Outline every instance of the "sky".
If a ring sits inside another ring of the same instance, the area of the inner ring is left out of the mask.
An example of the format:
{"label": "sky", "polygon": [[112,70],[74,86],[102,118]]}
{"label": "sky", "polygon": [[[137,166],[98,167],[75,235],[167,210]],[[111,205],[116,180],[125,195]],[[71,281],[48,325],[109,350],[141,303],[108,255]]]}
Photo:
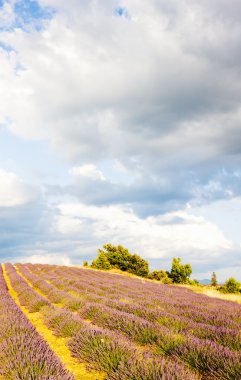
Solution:
{"label": "sky", "polygon": [[184,263],[192,263],[194,279],[210,278],[213,271],[217,273],[218,281],[225,281],[230,275],[241,281],[241,26],[240,18],[241,4],[240,0],[168,0],[68,0],[0,0],[0,261],[25,262],[76,265],[95,257],[99,248],[106,243],[121,244],[149,261],[151,269],[170,269],[172,257],[181,257]]}

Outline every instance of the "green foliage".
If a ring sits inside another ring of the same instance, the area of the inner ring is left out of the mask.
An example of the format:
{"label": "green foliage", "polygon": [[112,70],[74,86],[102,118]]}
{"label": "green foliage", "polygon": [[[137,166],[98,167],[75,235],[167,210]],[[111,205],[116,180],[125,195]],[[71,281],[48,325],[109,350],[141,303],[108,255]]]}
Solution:
{"label": "green foliage", "polygon": [[84,267],[88,267],[88,261],[85,260],[83,263],[83,265]]}
{"label": "green foliage", "polygon": [[106,270],[111,269],[111,265],[105,252],[100,250],[99,250],[100,252],[95,261],[93,261],[91,267],[98,269],[102,269]]}
{"label": "green foliage", "polygon": [[220,287],[219,290],[224,293],[237,293],[241,292],[241,284],[236,280],[232,277],[225,282],[224,286]]}
{"label": "green foliage", "polygon": [[190,264],[182,264],[181,262],[181,258],[173,258],[171,272],[169,273],[169,277],[171,278],[174,283],[187,283],[189,282],[189,278],[192,272],[192,268]]}
{"label": "green foliage", "polygon": [[129,268],[126,270],[129,272],[137,275],[143,277],[147,277],[147,276],[149,272],[149,266],[148,262],[141,258],[139,255],[135,254],[131,255],[130,253],[129,262]]}
{"label": "green foliage", "polygon": [[155,270],[149,274],[148,277],[150,279],[156,280],[161,282],[167,284],[173,283],[172,282],[171,278],[169,278],[166,271],[162,270]]}
{"label": "green foliage", "polygon": [[200,286],[200,284],[198,280],[196,279],[189,279],[188,282],[190,285],[196,286]]}
{"label": "green foliage", "polygon": [[105,244],[107,245],[103,245],[104,250],[99,249],[99,253],[105,253],[108,258],[109,262],[110,262],[112,267],[117,268],[121,270],[126,271],[129,269],[130,265],[131,254],[129,253],[128,249],[127,249],[120,245],[116,246],[114,246],[111,244]]}
{"label": "green foliage", "polygon": [[217,277],[215,272],[212,273],[211,282],[211,286],[215,286],[215,288],[218,284],[217,281]]}
{"label": "green foliage", "polygon": [[91,268],[92,267],[99,269],[104,269],[117,268],[123,271],[126,271],[135,274],[139,276],[146,277],[149,272],[149,267],[148,262],[141,258],[139,255],[130,253],[126,247],[125,249],[122,245],[115,246],[111,244],[107,244],[103,245],[103,249],[99,249],[99,254],[96,260],[92,262]]}

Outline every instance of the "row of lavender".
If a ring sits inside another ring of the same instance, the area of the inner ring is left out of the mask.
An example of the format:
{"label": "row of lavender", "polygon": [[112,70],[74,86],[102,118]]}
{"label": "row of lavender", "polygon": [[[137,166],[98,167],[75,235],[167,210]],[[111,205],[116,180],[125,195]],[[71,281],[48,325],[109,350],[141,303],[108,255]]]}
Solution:
{"label": "row of lavender", "polygon": [[2,268],[0,265],[0,374],[4,379],[13,380],[27,380],[32,379],[45,380],[49,379],[56,380],[72,380],[75,378],[64,369],[60,361],[46,343],[39,335],[36,330],[17,305],[9,294],[8,289],[3,274]]}
{"label": "row of lavender", "polygon": [[[67,307],[79,309],[78,314],[83,318],[91,320],[94,324],[111,330],[118,331],[127,336],[131,340],[140,344],[149,344],[150,348],[149,352],[163,352],[172,356],[177,356],[211,378],[230,379],[237,379],[241,377],[240,354],[233,352],[225,346],[213,342],[208,339],[198,339],[190,335],[184,328],[182,334],[176,333],[171,329],[146,319],[133,315],[133,311],[142,310],[139,306],[136,310],[135,305],[123,304],[131,309],[126,312],[122,312],[117,308],[122,304],[111,300],[113,308],[97,303],[84,302],[73,297],[62,291],[55,289],[58,296],[55,300],[64,303]],[[237,349],[240,347],[240,340],[239,331],[229,330],[212,326],[195,325],[197,333],[202,326],[201,335],[205,333],[208,327],[210,333],[214,339],[217,333],[217,339]],[[19,266],[22,272],[31,282],[53,300],[54,288],[48,283],[44,281],[40,282],[38,276],[30,273],[27,266]],[[154,319],[159,315],[147,309],[145,314]],[[62,280],[62,289],[68,281],[74,282],[67,273],[67,277]],[[36,267],[30,266],[31,271],[39,272]],[[45,274],[43,277],[49,281],[51,277]],[[54,268],[58,271],[64,268]],[[63,269],[68,272],[73,269]],[[68,285],[69,290],[74,288]],[[52,282],[56,282],[52,276]],[[54,273],[60,276],[60,273]],[[182,319],[179,324],[183,323]]]}
{"label": "row of lavender", "polygon": [[[225,323],[223,322],[223,318],[220,314],[220,306],[223,314],[222,303],[219,303],[218,315],[203,306],[201,316],[199,312],[195,314],[195,307],[190,306],[189,315],[182,315],[168,311],[162,310],[157,306],[147,307],[146,303],[150,302],[150,297],[146,298],[145,302],[140,304],[138,300],[129,298],[124,301],[120,301],[122,294],[117,294],[113,295],[113,287],[109,289],[106,286],[106,292],[101,295],[96,293],[92,285],[85,284],[84,288],[82,272],[84,274],[90,271],[82,271],[81,276],[76,279],[71,278],[71,272],[72,268],[65,268],[66,274],[61,273],[61,268],[57,268],[55,275],[59,277],[55,280],[50,273],[50,277],[45,273],[46,280],[50,281],[58,288],[77,294],[79,298],[73,296],[71,301],[66,299],[66,292],[60,291],[56,294],[48,283],[48,290],[52,289],[51,294],[47,293],[50,298],[51,302],[62,302],[70,309],[81,309],[81,316],[88,319],[98,316],[101,304],[103,313],[103,306],[105,313],[110,318],[111,311],[110,308],[142,318],[150,322],[154,322],[166,327],[174,333],[180,333],[192,335],[201,339],[208,339],[230,348],[230,349],[239,351],[241,348],[241,337],[240,330],[241,326],[240,319],[240,306],[224,302],[225,307],[228,304],[229,309],[227,309]],[[30,275],[29,280],[33,281],[36,287],[38,287],[38,277],[35,278]],[[27,266],[20,266],[22,271],[27,271],[26,276],[29,276],[29,271],[27,270]],[[194,294],[184,292],[187,298]],[[202,296],[196,295],[197,299],[202,301]],[[178,294],[182,292],[177,287]],[[28,269],[37,269],[33,266]],[[162,286],[160,292],[164,292]],[[232,311],[234,307],[236,314]],[[168,290],[171,287],[166,286]],[[44,286],[41,282],[40,286]],[[125,313],[122,317],[126,317]]]}
{"label": "row of lavender", "polygon": [[230,302],[218,299],[211,299],[204,295],[196,294],[188,289],[168,285],[146,282],[144,285],[142,281],[135,279],[129,279],[128,277],[118,276],[112,274],[75,268],[47,266],[32,266],[32,271],[36,270],[42,272],[50,272],[55,279],[56,285],[61,287],[62,284],[58,282],[60,278],[66,280],[68,284],[77,286],[79,290],[86,293],[95,294],[97,302],[99,297],[107,295],[111,299],[117,299],[124,298],[129,302],[133,301],[137,304],[151,308],[156,307],[169,312],[173,315],[177,314],[192,318],[198,322],[202,322],[214,325],[229,325],[229,327],[240,325],[241,321],[241,307]]}
{"label": "row of lavender", "polygon": [[[69,311],[51,306],[46,299],[46,305],[42,304],[38,310],[42,313],[48,327],[60,336],[69,337],[69,347],[73,355],[79,359],[89,362],[94,368],[107,372],[107,378],[113,380],[132,380],[159,380],[163,379],[170,380],[196,380],[200,377],[175,359],[173,360],[167,360],[151,353],[140,353],[132,343],[117,333],[104,329],[91,326],[81,318]],[[35,292],[30,288],[32,292],[30,301],[25,297],[20,296],[30,290],[26,281],[16,272],[14,267],[8,264],[8,274],[15,290],[18,292],[20,301],[23,305],[32,310],[35,303],[33,298],[35,293],[36,303],[39,303],[40,298],[45,299]],[[45,287],[50,290],[45,282],[43,281]],[[25,269],[25,276],[27,272]]]}

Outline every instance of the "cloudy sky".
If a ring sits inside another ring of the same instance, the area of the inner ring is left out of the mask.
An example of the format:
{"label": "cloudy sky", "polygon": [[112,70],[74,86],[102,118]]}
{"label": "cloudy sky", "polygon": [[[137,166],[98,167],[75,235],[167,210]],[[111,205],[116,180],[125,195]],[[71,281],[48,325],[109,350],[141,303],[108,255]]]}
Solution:
{"label": "cloudy sky", "polygon": [[149,260],[152,268],[169,269],[172,257],[177,256],[192,264],[195,278],[209,277],[214,270],[221,281],[232,275],[241,281],[241,24],[240,20],[241,4],[240,0],[168,0],[68,0],[0,0],[0,261],[24,261],[66,264],[81,264],[84,259],[93,259],[99,247],[106,243],[121,244]]}

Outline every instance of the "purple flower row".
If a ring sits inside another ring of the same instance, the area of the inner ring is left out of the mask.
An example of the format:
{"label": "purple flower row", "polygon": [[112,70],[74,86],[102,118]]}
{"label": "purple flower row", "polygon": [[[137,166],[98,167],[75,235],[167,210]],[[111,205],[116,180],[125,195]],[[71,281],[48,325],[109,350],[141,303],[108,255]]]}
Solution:
{"label": "purple flower row", "polygon": [[4,379],[13,380],[27,380],[31,379],[40,380],[74,380],[74,377],[65,369],[58,358],[43,339],[39,335],[36,330],[13,300],[9,294],[6,283],[3,276],[2,268],[0,265],[0,374]]}
{"label": "purple flower row", "polygon": [[[49,266],[48,269],[57,276],[59,283],[61,278],[66,285],[74,284],[82,291],[91,291],[97,295],[102,296],[108,295],[111,298],[113,294],[116,299],[123,297],[133,299],[134,303],[145,304],[151,308],[154,306],[159,307],[173,314],[181,314],[188,317],[190,316],[197,322],[206,323],[218,326],[223,323],[230,328],[235,327],[241,324],[241,307],[230,302],[218,299],[211,299],[205,295],[197,294],[187,289],[178,287],[171,285],[166,285],[147,282],[143,283],[144,280],[131,279],[127,277],[117,276],[112,274],[76,268],[60,267],[53,267]],[[222,313],[219,312],[222,307]]]}
{"label": "purple flower row", "polygon": [[[136,378],[141,379],[142,374],[145,370],[146,365],[142,363],[134,346],[128,340],[116,333],[101,329],[97,327],[91,327],[82,319],[69,311],[51,306],[42,309],[41,312],[44,316],[46,325],[58,335],[64,337],[72,337],[68,344],[73,355],[81,360],[88,361],[94,368],[107,372],[108,379],[116,378],[117,375],[124,380],[130,379],[130,374],[127,369],[123,373],[124,364],[133,360],[136,367]],[[153,370],[149,370],[147,380],[155,380],[158,373],[158,378],[171,380],[173,375],[173,368],[177,368],[176,380],[186,379],[189,380],[199,379],[195,374],[182,364],[178,364],[176,360],[172,361],[168,360],[161,360],[158,369],[153,361],[149,360],[150,366]],[[21,270],[29,279],[31,276],[27,270]],[[37,280],[33,275],[32,280]]]}
{"label": "purple flower row", "polygon": [[49,302],[44,298],[35,292],[27,283],[16,271],[13,265],[8,263],[5,266],[7,274],[8,275],[13,288],[18,293],[18,297],[21,304],[22,305],[27,307],[30,312],[37,312],[44,306],[49,305]]}
{"label": "purple flower row", "polygon": [[199,380],[199,375],[190,370],[176,359],[166,359],[158,357],[150,357],[147,362],[145,357],[141,355],[130,341],[119,334],[115,331],[111,332],[105,329],[91,326],[81,318],[67,310],[51,307],[44,309],[45,321],[49,328],[54,331],[57,335],[70,338],[68,344],[71,351],[72,355],[82,361],[88,362],[92,368],[106,372],[109,380],[119,379],[124,380],[134,379],[139,380],[143,379],[150,380],[173,380]]}
{"label": "purple flower row", "polygon": [[[201,322],[203,318],[198,318],[200,313],[192,308],[185,316],[185,311],[181,310],[181,312],[173,314],[169,312],[160,310],[157,306],[150,308],[145,305],[122,302],[113,300],[112,298],[105,296],[98,296],[88,291],[83,294],[79,290],[79,295],[87,301],[99,303],[100,305],[96,305],[97,309],[101,305],[106,306],[143,318],[151,322],[156,322],[161,325],[165,325],[175,333],[182,332],[186,334],[188,333],[202,339],[209,339],[235,350],[241,350],[241,341],[240,326],[226,327],[227,321],[222,321],[221,326],[218,326],[208,323]],[[68,285],[69,279],[64,280],[54,280],[53,283],[66,290],[78,292],[78,283],[76,286]],[[205,315],[206,322],[209,317],[211,321],[212,319],[212,314],[205,313],[205,309],[201,312],[201,316]],[[76,309],[83,307],[83,302],[79,301],[76,305]],[[196,323],[195,315],[198,320]],[[194,316],[194,321],[192,317],[192,316]]]}
{"label": "purple flower row", "polygon": [[69,309],[74,311],[84,305],[80,298],[78,298],[70,295],[66,292],[56,289],[54,286],[38,276],[29,271],[29,270],[25,265],[19,264],[17,265],[18,269],[23,276],[37,289],[41,291],[48,299],[51,303],[58,304],[62,304]]}
{"label": "purple flower row", "polygon": [[[209,340],[198,339],[193,337],[186,333],[183,335],[172,333],[169,329],[150,322],[144,319],[126,312],[115,310],[98,303],[86,303],[86,305],[79,310],[79,314],[86,319],[91,319],[93,323],[106,328],[123,333],[129,338],[140,343],[144,344],[148,343],[157,346],[163,352],[177,356],[199,370],[201,372],[216,376],[218,375],[220,379],[227,379],[232,378],[232,373],[235,374],[235,380],[240,374],[240,369],[239,365],[240,359],[240,355],[233,352],[220,345]],[[197,334],[199,333],[204,338],[205,328],[215,329],[214,336],[218,329],[213,326],[203,326],[203,331],[200,332],[200,325],[192,323],[192,327],[197,329]],[[207,345],[209,350],[207,365],[203,365],[203,354]],[[220,337],[222,334],[228,338],[229,331],[226,331],[223,326],[224,331],[222,332],[220,327]],[[162,318],[167,317],[161,311],[156,308],[156,313],[162,313]],[[153,314],[153,309],[150,310],[146,309],[148,315],[148,311]],[[66,281],[74,281],[70,280],[67,276]],[[171,322],[171,314],[169,314],[169,319]],[[130,305],[133,311],[134,305]],[[176,322],[178,322],[178,318],[176,315]],[[195,360],[192,359],[195,354]],[[64,280],[62,284],[64,288]],[[232,342],[232,334],[230,339]],[[67,267],[67,274],[69,269]],[[219,368],[217,365],[219,362]]]}

